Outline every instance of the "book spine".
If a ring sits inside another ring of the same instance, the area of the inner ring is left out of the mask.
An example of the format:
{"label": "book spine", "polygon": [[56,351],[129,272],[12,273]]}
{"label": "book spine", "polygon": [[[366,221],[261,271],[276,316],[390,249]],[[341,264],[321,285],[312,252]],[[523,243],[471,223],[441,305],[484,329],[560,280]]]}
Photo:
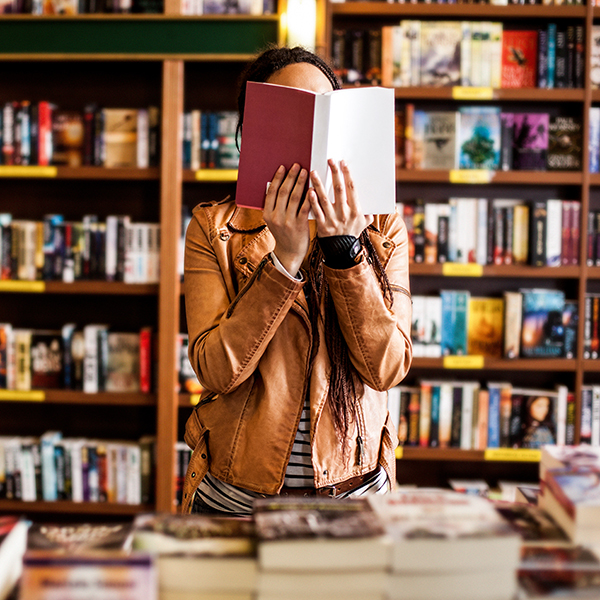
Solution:
{"label": "book spine", "polygon": [[547,88],[550,89],[557,87],[555,83],[556,63],[556,45],[557,27],[556,23],[549,23],[547,28],[548,32],[548,63],[547,84]]}
{"label": "book spine", "polygon": [[534,201],[532,205],[531,216],[531,234],[530,236],[531,244],[530,258],[532,266],[546,266],[546,226],[547,212],[546,201]]}
{"label": "book spine", "polygon": [[589,110],[589,153],[588,164],[590,173],[596,173],[600,172],[600,107],[596,106],[592,106]]}
{"label": "book spine", "polygon": [[500,448],[500,388],[496,386],[493,386],[488,388],[488,423],[487,446],[489,448]]}

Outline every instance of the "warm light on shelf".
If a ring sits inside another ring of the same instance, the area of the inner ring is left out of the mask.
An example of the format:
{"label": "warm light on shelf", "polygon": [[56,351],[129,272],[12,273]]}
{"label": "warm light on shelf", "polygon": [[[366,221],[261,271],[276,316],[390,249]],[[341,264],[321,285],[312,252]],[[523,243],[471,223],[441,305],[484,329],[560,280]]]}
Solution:
{"label": "warm light on shelf", "polygon": [[287,43],[289,47],[298,46],[302,46],[310,50],[314,50],[315,46],[316,32],[316,0],[288,0],[287,7],[286,21],[287,25]]}

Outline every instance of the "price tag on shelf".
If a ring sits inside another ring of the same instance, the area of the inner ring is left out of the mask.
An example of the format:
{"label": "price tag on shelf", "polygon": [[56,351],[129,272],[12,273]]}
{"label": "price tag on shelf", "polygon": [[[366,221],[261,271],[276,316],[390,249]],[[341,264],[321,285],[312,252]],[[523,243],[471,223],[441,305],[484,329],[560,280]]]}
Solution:
{"label": "price tag on shelf", "polygon": [[10,390],[0,389],[0,401],[13,401],[36,402],[45,401],[45,392],[42,390],[20,391],[16,390]]}
{"label": "price tag on shelf", "polygon": [[443,357],[443,368],[448,369],[484,369],[484,357],[481,355],[465,355],[463,356],[447,356]]}
{"label": "price tag on shelf", "polygon": [[442,269],[442,273],[444,276],[459,277],[481,277],[483,274],[483,266],[478,264],[472,263],[466,264],[451,262],[443,263]]}
{"label": "price tag on shelf", "polygon": [[484,451],[484,460],[491,461],[501,461],[524,462],[539,462],[541,455],[541,450],[520,448],[515,449],[511,448],[489,448]]}
{"label": "price tag on shelf", "polygon": [[395,455],[396,459],[402,459],[403,457],[403,447],[401,446],[397,446],[395,450]]}
{"label": "price tag on shelf", "polygon": [[452,90],[452,97],[456,100],[489,100],[493,99],[493,87],[478,87],[458,86],[454,86]]}
{"label": "price tag on shelf", "polygon": [[195,171],[195,178],[197,181],[214,182],[236,182],[238,173],[237,169],[201,169]]}
{"label": "price tag on shelf", "polygon": [[493,171],[486,169],[452,169],[449,173],[449,179],[450,183],[463,184],[488,184],[491,180]]}
{"label": "price tag on shelf", "polygon": [[57,176],[57,166],[38,166],[34,165],[30,166],[24,166],[2,165],[0,168],[0,177],[46,177],[51,178]]}
{"label": "price tag on shelf", "polygon": [[2,280],[0,283],[0,292],[28,292],[43,293],[45,290],[45,281],[28,281],[6,280]]}

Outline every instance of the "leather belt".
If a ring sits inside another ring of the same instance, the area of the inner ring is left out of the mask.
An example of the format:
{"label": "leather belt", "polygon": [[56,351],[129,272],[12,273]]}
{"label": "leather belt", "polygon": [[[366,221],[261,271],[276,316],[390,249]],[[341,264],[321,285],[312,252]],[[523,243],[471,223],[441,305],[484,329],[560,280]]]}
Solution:
{"label": "leather belt", "polygon": [[342,482],[321,488],[307,487],[282,487],[279,494],[282,496],[327,496],[334,497],[360,487],[364,483],[375,476],[379,471],[379,467],[377,469],[361,476],[354,477]]}

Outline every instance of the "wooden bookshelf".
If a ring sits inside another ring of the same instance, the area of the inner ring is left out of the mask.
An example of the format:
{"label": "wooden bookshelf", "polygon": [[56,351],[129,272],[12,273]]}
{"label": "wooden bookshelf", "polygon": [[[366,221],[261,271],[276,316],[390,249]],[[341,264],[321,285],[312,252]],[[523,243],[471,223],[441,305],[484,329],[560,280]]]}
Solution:
{"label": "wooden bookshelf", "polygon": [[144,169],[112,169],[97,167],[0,167],[3,190],[3,212],[11,212],[15,218],[41,219],[45,213],[65,213],[65,219],[78,220],[85,214],[131,214],[132,220],[161,222],[161,275],[159,284],[129,284],[101,281],[0,282],[0,294],[5,312],[2,319],[18,327],[55,328],[76,320],[79,326],[94,322],[118,323],[114,330],[150,325],[157,331],[158,382],[154,394],[85,393],[67,390],[35,390],[29,393],[0,394],[3,416],[0,435],[39,435],[47,429],[65,430],[65,435],[97,436],[102,439],[136,439],[143,434],[157,435],[156,500],[152,506],[97,503],[0,501],[0,512],[47,515],[130,517],[142,511],[175,511],[175,479],[174,448],[192,406],[189,396],[179,396],[176,390],[176,335],[185,329],[178,263],[182,203],[186,194],[188,205],[196,205],[198,193],[220,194],[220,187],[236,181],[232,174],[182,172],[180,122],[187,95],[212,111],[235,106],[235,82],[244,64],[267,43],[280,41],[284,30],[280,17],[286,3],[281,1],[278,14],[265,16],[214,15],[195,17],[181,16],[178,0],[166,0],[164,15],[81,15],[77,17],[16,15],[0,15],[0,76],[3,81],[0,102],[24,99],[49,100],[66,109],[81,110],[90,101],[102,106],[144,107],[155,104],[161,108],[161,161],[159,167]]}
{"label": "wooden bookshelf", "polygon": [[[566,295],[579,301],[578,351],[575,359],[534,359],[463,361],[446,362],[443,358],[414,358],[412,368],[404,383],[413,386],[419,378],[430,378],[486,381],[501,378],[521,386],[542,388],[565,382],[579,400],[582,384],[600,383],[600,361],[583,360],[583,299],[587,292],[600,292],[600,267],[589,267],[585,265],[587,220],[588,210],[600,210],[600,175],[588,172],[588,116],[591,105],[600,103],[600,90],[593,90],[589,81],[592,25],[600,20],[600,9],[590,5],[495,5],[484,3],[424,4],[373,2],[334,2],[323,0],[318,5],[324,23],[318,32],[317,48],[327,57],[332,56],[332,36],[335,29],[376,29],[384,25],[398,25],[402,19],[439,20],[495,20],[520,28],[537,28],[550,22],[583,25],[585,37],[585,86],[580,89],[508,89],[445,87],[403,87],[394,89],[397,104],[411,102],[428,110],[455,110],[461,105],[493,103],[508,111],[521,112],[535,111],[542,104],[552,108],[555,114],[580,115],[583,125],[583,169],[577,172],[541,171],[506,171],[478,172],[431,170],[398,170],[397,175],[397,201],[419,198],[434,202],[453,197],[519,198],[527,199],[561,198],[581,201],[579,266],[548,267],[428,264],[410,264],[412,294],[434,295],[441,289],[467,289],[475,296],[502,296],[502,291],[527,287],[547,287],[565,290]],[[509,460],[489,462],[483,452],[451,449],[404,447],[397,463],[399,482],[426,485],[446,485],[448,477],[473,477],[510,478],[534,481],[537,477],[537,464]],[[576,429],[581,424],[578,410]]]}

